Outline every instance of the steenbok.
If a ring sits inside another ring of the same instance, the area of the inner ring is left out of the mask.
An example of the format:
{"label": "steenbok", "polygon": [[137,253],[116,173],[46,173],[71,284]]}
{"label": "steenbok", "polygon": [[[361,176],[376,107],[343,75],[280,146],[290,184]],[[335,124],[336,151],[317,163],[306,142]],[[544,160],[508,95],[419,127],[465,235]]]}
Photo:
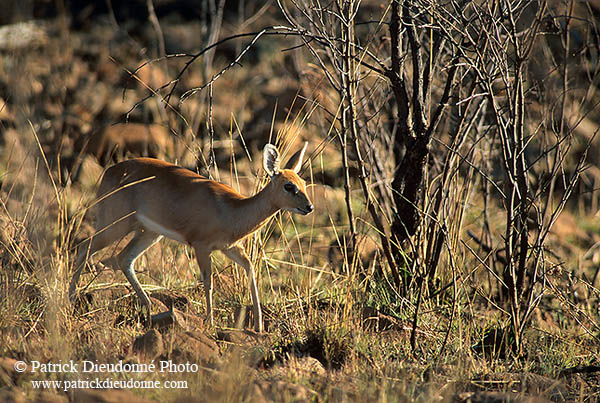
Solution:
{"label": "steenbok", "polygon": [[109,168],[104,174],[98,192],[95,234],[79,247],[73,276],[69,290],[70,298],[74,297],[78,281],[88,257],[133,231],[134,237],[119,254],[104,261],[107,266],[121,269],[147,311],[147,320],[150,325],[150,299],[138,281],[134,269],[136,259],[164,236],[189,245],[194,248],[204,286],[207,318],[213,325],[212,300],[212,274],[210,254],[218,249],[246,270],[252,295],[254,326],[257,331],[263,331],[262,316],[254,269],[245,252],[239,244],[243,238],[257,230],[271,217],[281,209],[306,215],[313,211],[313,207],[306,193],[305,181],[298,176],[307,144],[304,147],[291,157],[284,169],[280,169],[279,151],[273,145],[267,144],[264,149],[263,162],[264,169],[270,176],[270,183],[253,197],[244,197],[229,186],[210,180],[184,168],[155,159],[141,158],[124,161]]}

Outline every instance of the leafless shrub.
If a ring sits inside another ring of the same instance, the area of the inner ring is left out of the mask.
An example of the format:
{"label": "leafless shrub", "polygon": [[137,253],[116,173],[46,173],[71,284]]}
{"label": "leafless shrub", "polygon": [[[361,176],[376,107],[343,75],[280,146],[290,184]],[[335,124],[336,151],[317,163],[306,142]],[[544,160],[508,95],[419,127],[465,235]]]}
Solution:
{"label": "leafless shrub", "polygon": [[[441,1],[391,1],[383,8],[370,10],[372,19],[359,21],[361,2],[278,2],[292,30],[300,34],[304,45],[323,71],[331,87],[338,93],[340,109],[329,113],[344,163],[347,208],[352,238],[356,237],[348,159],[349,149],[355,155],[362,194],[377,232],[399,295],[413,295],[414,307],[413,330],[417,328],[419,307],[423,299],[453,288],[450,321],[455,315],[457,277],[465,274],[459,264],[464,257],[463,220],[472,192],[479,186],[484,190],[486,206],[494,203],[504,211],[503,229],[493,228],[485,208],[482,227],[490,259],[477,257],[497,281],[499,297],[507,303],[505,312],[510,323],[510,333],[517,351],[532,312],[544,294],[547,270],[552,266],[545,245],[550,228],[573,193],[584,166],[590,139],[576,160],[571,157],[572,131],[565,122],[565,110],[581,92],[571,88],[569,79],[573,12],[592,13],[585,1],[575,12],[573,3],[501,1],[493,2]],[[540,93],[558,77],[562,78],[562,96]],[[577,32],[597,38],[597,31],[580,17]],[[542,67],[544,50],[551,51],[555,66]],[[552,97],[559,107],[550,110],[542,96]],[[585,96],[579,106],[590,112],[592,105]],[[442,258],[446,263],[446,274],[437,271]],[[530,104],[548,109],[530,113]],[[597,66],[593,66],[587,78],[597,77]],[[552,124],[548,123],[549,114],[557,120]],[[502,259],[495,257],[502,248]],[[581,55],[587,52],[578,44]]]}
{"label": "leafless shrub", "polygon": [[[440,349],[444,348],[457,311],[460,282],[488,275],[487,289],[476,284],[469,290],[497,309],[508,324],[511,351],[519,352],[532,313],[545,294],[548,270],[560,263],[547,246],[549,230],[577,188],[594,135],[589,134],[581,147],[573,148],[575,130],[594,109],[594,97],[583,85],[596,85],[598,78],[598,34],[590,2],[528,1],[501,0],[496,2],[451,0],[441,2],[426,0],[390,1],[384,4],[355,1],[277,1],[287,23],[225,38],[192,55],[178,55],[188,59],[177,79],[160,88],[172,85],[167,102],[184,71],[200,57],[227,40],[252,38],[232,61],[203,84],[184,93],[182,99],[208,88],[239,61],[258,41],[275,34],[296,37],[292,50],[305,52],[319,68],[335,99],[334,107],[309,98],[327,136],[322,143],[336,141],[341,156],[350,245],[343,245],[349,270],[360,268],[354,254],[361,228],[372,228],[379,238],[386,265],[376,264],[378,279],[391,275],[393,299],[411,302],[412,344],[414,349],[422,304],[440,303],[448,313],[448,330]],[[464,220],[476,192],[483,205],[480,234],[465,231]],[[471,270],[463,266],[470,256],[481,265]],[[573,75],[573,53],[584,63]],[[354,199],[361,198],[366,208],[357,214]],[[502,223],[489,215],[498,209],[502,210]]]}

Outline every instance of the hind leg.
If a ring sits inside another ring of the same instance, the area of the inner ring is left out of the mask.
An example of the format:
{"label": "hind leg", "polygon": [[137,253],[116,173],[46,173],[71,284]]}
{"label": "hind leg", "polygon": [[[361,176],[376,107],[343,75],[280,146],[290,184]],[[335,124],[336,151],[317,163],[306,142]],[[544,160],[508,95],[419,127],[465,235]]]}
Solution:
{"label": "hind leg", "polygon": [[[75,295],[77,284],[85,266],[86,261],[97,252],[108,246],[112,243],[124,237],[134,229],[135,222],[133,216],[125,216],[125,218],[118,220],[111,220],[106,217],[100,216],[98,222],[96,231],[94,235],[83,242],[78,248],[77,258],[74,266],[75,270],[69,288],[69,295],[72,300]],[[106,225],[103,225],[102,222],[110,222]]]}
{"label": "hind leg", "polygon": [[69,296],[72,301],[74,299],[77,285],[86,263],[87,259],[97,252],[110,244],[112,240],[105,236],[95,236],[95,235],[85,241],[79,246],[75,266],[75,271],[71,280],[69,288]]}
{"label": "hind leg", "polygon": [[161,239],[162,235],[146,230],[137,230],[133,238],[129,243],[116,257],[116,261],[109,259],[110,265],[116,264],[123,272],[136,293],[141,302],[147,310],[146,316],[148,325],[151,325],[150,299],[142,287],[138,279],[134,270],[134,265],[136,260],[140,256],[149,248]]}

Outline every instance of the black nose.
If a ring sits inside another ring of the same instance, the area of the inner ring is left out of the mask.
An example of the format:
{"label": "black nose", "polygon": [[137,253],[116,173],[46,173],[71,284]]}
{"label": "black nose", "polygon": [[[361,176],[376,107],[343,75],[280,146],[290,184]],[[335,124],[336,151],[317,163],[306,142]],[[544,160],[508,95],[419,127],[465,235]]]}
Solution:
{"label": "black nose", "polygon": [[309,213],[313,211],[314,210],[314,206],[312,204],[308,204],[306,207],[306,209]]}

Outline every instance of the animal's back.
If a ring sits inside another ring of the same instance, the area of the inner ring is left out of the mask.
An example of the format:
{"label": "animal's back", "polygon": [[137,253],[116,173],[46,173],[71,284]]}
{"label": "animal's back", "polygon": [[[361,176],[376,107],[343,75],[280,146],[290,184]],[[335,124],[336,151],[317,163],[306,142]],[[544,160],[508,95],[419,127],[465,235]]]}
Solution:
{"label": "animal's back", "polygon": [[[97,209],[97,228],[102,228],[120,220],[131,225],[136,221],[149,229],[166,235],[171,238],[185,242],[213,231],[230,215],[230,208],[236,203],[246,198],[229,186],[208,179],[190,170],[160,160],[149,158],[137,158],[119,163],[107,169],[102,179],[98,192],[99,203]],[[190,217],[204,216],[203,228],[190,227]]]}

